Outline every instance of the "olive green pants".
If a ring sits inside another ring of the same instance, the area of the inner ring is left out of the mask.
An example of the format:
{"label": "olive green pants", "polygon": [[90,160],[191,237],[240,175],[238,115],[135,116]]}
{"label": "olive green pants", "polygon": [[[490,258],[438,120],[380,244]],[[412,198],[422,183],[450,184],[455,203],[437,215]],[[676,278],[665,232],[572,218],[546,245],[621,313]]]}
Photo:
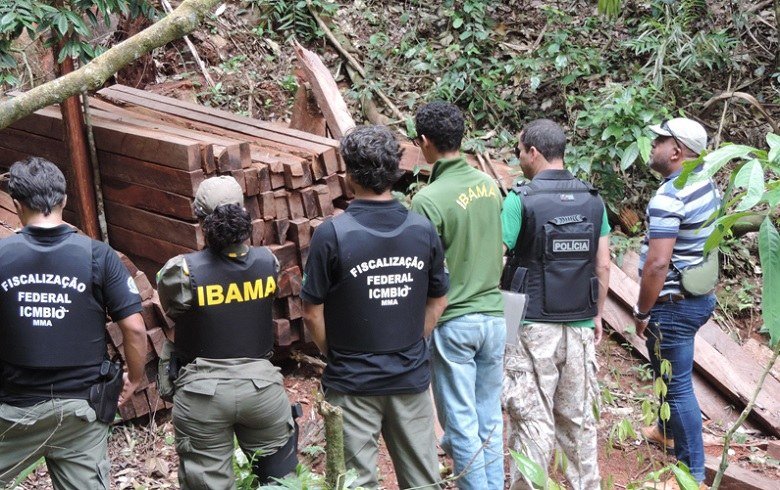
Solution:
{"label": "olive green pants", "polygon": [[14,481],[15,476],[41,457],[45,458],[54,489],[59,490],[108,490],[109,462],[107,452],[108,425],[97,421],[94,411],[85,400],[71,399],[53,399],[28,407],[17,407],[0,403],[0,488]]}
{"label": "olive green pants", "polygon": [[232,462],[235,435],[241,449],[250,454],[260,451],[264,454],[272,453],[284,445],[292,435],[294,428],[289,400],[284,390],[282,377],[278,369],[266,360],[244,359],[212,360],[199,358],[183,368],[175,383],[176,391],[174,398],[173,420],[176,438],[176,448],[180,459],[179,470],[179,481],[182,489],[235,489],[235,479]]}
{"label": "olive green pants", "polygon": [[434,420],[431,396],[428,391],[417,394],[366,396],[353,395],[327,390],[325,397],[328,403],[341,408],[343,412],[345,462],[347,469],[355,468],[359,476],[354,485],[370,489],[378,488],[377,463],[379,437],[381,433],[393,462],[399,488],[404,489],[410,488],[439,489],[439,467],[435,444]]}

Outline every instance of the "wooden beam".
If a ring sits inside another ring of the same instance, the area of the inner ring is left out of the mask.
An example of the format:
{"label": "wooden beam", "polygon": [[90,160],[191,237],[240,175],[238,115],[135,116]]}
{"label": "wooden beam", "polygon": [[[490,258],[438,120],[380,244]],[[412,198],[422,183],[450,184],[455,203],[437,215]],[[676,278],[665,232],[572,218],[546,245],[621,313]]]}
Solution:
{"label": "wooden beam", "polygon": [[[752,395],[756,382],[753,376],[754,371],[762,369],[751,359],[742,357],[740,362],[734,362],[742,348],[734,342],[728,354],[724,355],[714,347],[704,337],[698,336],[699,341],[694,343],[694,368],[721,390],[729,399],[743,406]],[[763,388],[759,395],[754,409],[751,415],[752,419],[771,435],[780,436],[780,411],[776,402],[780,397],[780,388],[772,377],[767,377]],[[618,266],[612,263],[610,275],[610,293],[627,308],[631,308],[638,298],[639,285],[624,273]]]}
{"label": "wooden beam", "polygon": [[354,121],[333,77],[318,55],[304,48],[295,41],[294,48],[302,69],[311,87],[318,104],[324,115],[330,130],[336,139],[341,139],[350,130],[356,126]]}
{"label": "wooden beam", "polygon": [[205,246],[205,241],[203,231],[199,224],[187,222],[159,215],[154,213],[106,200],[105,209],[107,222],[119,227],[139,233],[159,240],[163,240],[189,249],[200,250]]}

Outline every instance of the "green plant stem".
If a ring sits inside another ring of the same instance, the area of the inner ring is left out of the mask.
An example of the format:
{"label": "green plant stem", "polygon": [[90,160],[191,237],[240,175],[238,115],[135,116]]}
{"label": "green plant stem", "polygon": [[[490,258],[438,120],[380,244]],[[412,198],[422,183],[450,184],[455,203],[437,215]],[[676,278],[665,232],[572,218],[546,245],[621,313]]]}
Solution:
{"label": "green plant stem", "polygon": [[732,438],[740,426],[742,425],[753,408],[756,400],[763,386],[765,380],[780,354],[780,342],[777,342],[773,349],[773,354],[762,373],[751,397],[749,401],[737,420],[727,432],[724,438],[724,445],[721,457],[721,461],[713,482],[711,489],[716,490],[719,488],[723,477],[729,465],[728,458],[728,451],[730,444]]}

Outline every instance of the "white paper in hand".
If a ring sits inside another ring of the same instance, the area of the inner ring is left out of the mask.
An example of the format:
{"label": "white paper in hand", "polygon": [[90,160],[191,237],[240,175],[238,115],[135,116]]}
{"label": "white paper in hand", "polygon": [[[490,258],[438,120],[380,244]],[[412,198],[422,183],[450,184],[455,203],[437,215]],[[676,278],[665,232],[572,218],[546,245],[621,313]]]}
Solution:
{"label": "white paper in hand", "polygon": [[519,331],[525,316],[527,305],[527,294],[501,290],[504,300],[504,316],[507,330],[506,341],[506,345],[517,345]]}

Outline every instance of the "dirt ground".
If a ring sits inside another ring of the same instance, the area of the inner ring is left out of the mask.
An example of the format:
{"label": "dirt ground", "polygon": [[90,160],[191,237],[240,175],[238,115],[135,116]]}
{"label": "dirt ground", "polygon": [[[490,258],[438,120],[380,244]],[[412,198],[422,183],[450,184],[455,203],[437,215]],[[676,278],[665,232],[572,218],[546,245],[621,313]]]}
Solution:
{"label": "dirt ground", "polygon": [[[672,457],[664,455],[660,450],[641,441],[636,435],[642,425],[642,401],[652,399],[652,390],[647,371],[623,346],[607,338],[598,348],[599,378],[602,395],[599,429],[599,461],[604,488],[631,488],[645,478],[647,474],[673,461]],[[174,438],[169,414],[158,414],[156,422],[139,425],[118,425],[113,427],[109,445],[112,462],[110,479],[112,489],[126,490],[178,488],[176,471],[178,460],[174,447]],[[324,458],[322,450],[325,444],[321,417],[316,412],[314,405],[319,384],[320,368],[289,360],[282,363],[286,388],[291,400],[298,400],[304,408],[304,415],[298,421],[300,427],[299,448],[301,461],[319,473],[324,472]],[[747,467],[770,477],[780,479],[780,466],[777,461],[767,457],[764,450],[766,441],[746,433],[737,438],[729,463]],[[389,490],[398,488],[390,459],[386,449],[382,446],[378,464],[382,488]],[[721,443],[723,428],[705,422],[705,444],[708,455],[720,456],[722,448]],[[44,466],[40,465],[18,488],[33,490],[52,488]],[[440,451],[440,462],[443,469],[451,468],[451,463]],[[562,473],[553,470],[552,477],[563,483]],[[511,462],[507,455],[504,463],[507,471]],[[444,488],[456,488],[452,482]]]}

